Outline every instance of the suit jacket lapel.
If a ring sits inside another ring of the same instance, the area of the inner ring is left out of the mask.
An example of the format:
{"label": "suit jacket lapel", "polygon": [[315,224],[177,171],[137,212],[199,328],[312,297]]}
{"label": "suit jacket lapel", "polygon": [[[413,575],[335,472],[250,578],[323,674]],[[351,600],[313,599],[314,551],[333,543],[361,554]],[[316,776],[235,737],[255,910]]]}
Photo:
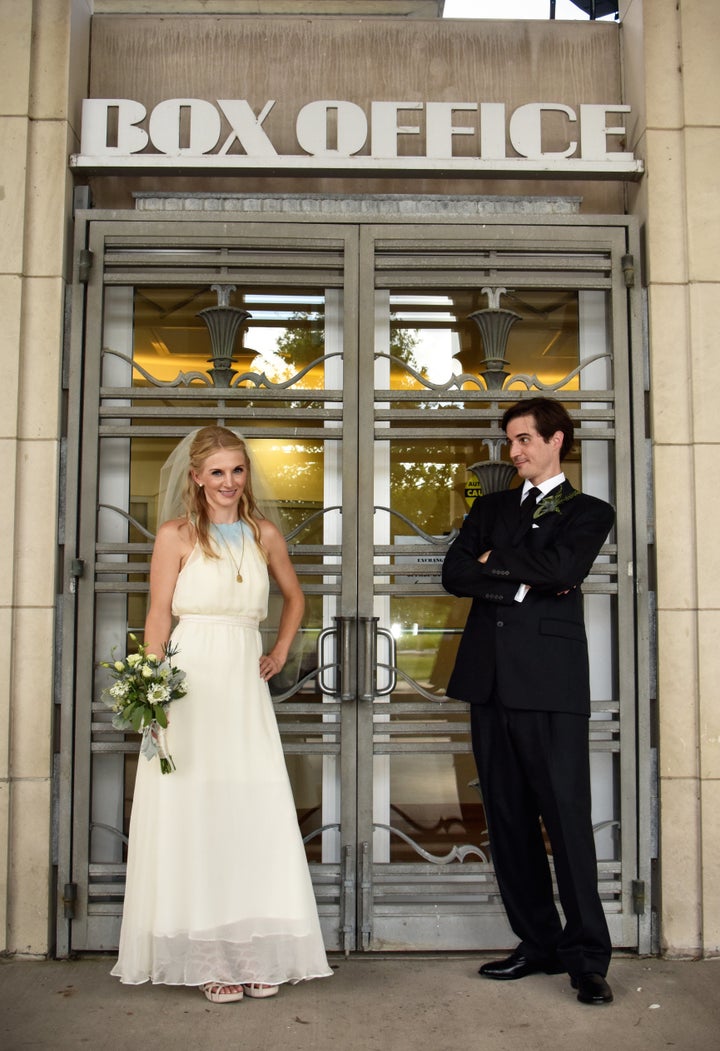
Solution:
{"label": "suit jacket lapel", "polygon": [[509,541],[514,542],[514,535],[517,529],[520,503],[520,495],[523,487],[518,488],[502,492],[503,501],[499,515],[498,526],[505,534],[505,542]]}

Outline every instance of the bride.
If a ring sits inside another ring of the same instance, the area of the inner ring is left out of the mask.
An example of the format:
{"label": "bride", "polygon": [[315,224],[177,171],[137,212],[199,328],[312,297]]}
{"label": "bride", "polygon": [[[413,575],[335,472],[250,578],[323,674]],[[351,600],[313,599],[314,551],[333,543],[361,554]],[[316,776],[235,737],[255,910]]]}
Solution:
{"label": "bride", "polygon": [[[190,434],[171,457],[168,499],[172,503],[173,478],[182,483],[185,513],[164,522],[157,532],[150,568],[150,602],[143,639],[148,651],[160,654],[169,640],[177,651],[175,662],[186,671],[187,694],[170,707],[168,736],[176,770],[163,776],[158,762],[139,762],[130,827],[126,889],[118,962],[111,972],[123,982],[198,986],[214,1004],[276,994],[281,983],[331,975],[325,954],[313,891],[267,681],[282,670],[302,619],[305,601],[280,530],[260,512],[253,495],[251,463],[244,440],[227,428],[209,425]],[[282,610],[274,645],[263,654],[259,624],[267,615],[270,573],[282,595]]]}

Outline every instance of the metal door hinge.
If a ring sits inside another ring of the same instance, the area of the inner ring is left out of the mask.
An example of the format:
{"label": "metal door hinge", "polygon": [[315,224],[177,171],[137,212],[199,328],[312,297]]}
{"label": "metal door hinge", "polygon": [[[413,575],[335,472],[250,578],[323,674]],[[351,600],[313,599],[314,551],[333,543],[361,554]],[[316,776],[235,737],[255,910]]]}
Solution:
{"label": "metal door hinge", "polygon": [[632,889],[632,896],[633,912],[637,915],[644,915],[645,911],[646,897],[646,892],[645,881],[641,880],[633,880],[631,885]]}
{"label": "metal door hinge", "polygon": [[340,904],[340,932],[342,936],[342,948],[347,958],[354,948],[355,934],[355,881],[353,849],[351,845],[345,845],[342,852],[341,873]]}
{"label": "metal door hinge", "polygon": [[76,908],[78,887],[76,883],[72,882],[64,884],[62,903],[63,903],[63,914],[65,919],[74,919],[76,914]]}
{"label": "metal door hinge", "polygon": [[84,574],[85,564],[84,560],[79,558],[75,558],[71,560],[69,574],[70,578],[69,585],[70,592],[74,594],[77,590],[77,583],[78,579],[82,578]]}
{"label": "metal door hinge", "polygon": [[363,842],[361,857],[361,941],[362,951],[368,951],[372,940],[372,907],[373,903],[372,868],[369,842]]}
{"label": "metal door hinge", "polygon": [[90,249],[84,248],[80,250],[78,258],[78,279],[80,283],[87,285],[94,260],[94,254]]}
{"label": "metal door hinge", "polygon": [[627,288],[633,288],[635,285],[635,262],[633,254],[627,254],[622,256],[621,263],[625,286]]}

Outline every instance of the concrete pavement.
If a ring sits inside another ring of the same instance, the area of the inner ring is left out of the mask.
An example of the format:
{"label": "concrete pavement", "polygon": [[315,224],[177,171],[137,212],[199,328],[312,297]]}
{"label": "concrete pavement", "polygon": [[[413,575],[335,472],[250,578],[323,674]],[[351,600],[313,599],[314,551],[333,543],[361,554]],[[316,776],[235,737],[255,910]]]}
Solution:
{"label": "concrete pavement", "polygon": [[676,961],[616,955],[609,976],[616,997],[613,1005],[594,1007],[578,1004],[566,976],[535,975],[511,983],[478,978],[477,966],[491,957],[478,955],[331,958],[333,977],[282,989],[276,998],[213,1006],[196,990],[161,986],[126,987],[109,976],[112,957],[94,956],[71,961],[49,961],[14,958],[0,960],[0,1048],[4,1051],[82,1051],[85,1047],[105,1051],[182,1051],[201,1048],[214,1051],[461,1051],[466,1048],[481,1051],[658,1051],[717,1051],[720,1047],[720,960]]}

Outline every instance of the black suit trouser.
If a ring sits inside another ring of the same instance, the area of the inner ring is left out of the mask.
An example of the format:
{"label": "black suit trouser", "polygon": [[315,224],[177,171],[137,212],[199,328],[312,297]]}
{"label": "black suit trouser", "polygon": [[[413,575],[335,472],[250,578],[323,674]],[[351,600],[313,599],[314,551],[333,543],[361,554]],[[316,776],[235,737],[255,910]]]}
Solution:
{"label": "black suit trouser", "polygon": [[[611,954],[611,942],[597,886],[597,864],[591,818],[588,718],[570,713],[519,710],[503,706],[496,696],[491,703],[471,705],[472,743],[482,791],[494,867],[509,922],[527,958],[540,961],[558,956],[569,974],[607,973]],[[551,873],[540,820],[541,817],[550,841],[558,889],[565,920],[564,928],[554,902]]]}

